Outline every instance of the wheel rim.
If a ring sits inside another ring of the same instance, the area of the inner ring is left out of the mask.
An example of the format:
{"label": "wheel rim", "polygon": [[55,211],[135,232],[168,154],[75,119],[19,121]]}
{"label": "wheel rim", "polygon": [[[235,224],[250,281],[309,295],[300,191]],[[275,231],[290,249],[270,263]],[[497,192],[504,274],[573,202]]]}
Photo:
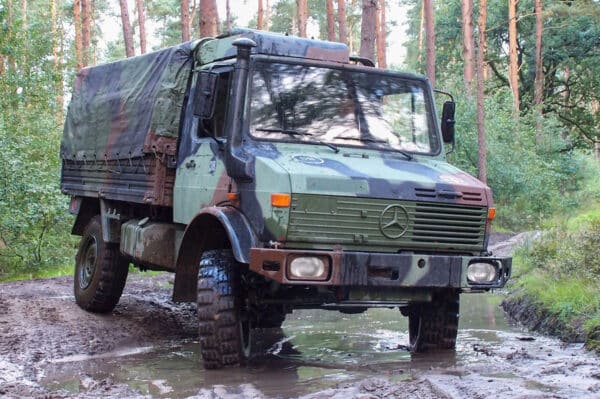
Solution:
{"label": "wheel rim", "polygon": [[96,266],[97,254],[97,243],[95,237],[90,237],[87,243],[79,272],[79,287],[83,290],[89,287],[92,281]]}

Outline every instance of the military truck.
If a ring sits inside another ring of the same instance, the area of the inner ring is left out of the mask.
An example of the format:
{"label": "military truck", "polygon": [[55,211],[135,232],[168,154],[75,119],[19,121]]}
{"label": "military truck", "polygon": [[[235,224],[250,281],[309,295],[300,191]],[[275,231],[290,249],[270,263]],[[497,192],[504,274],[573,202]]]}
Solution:
{"label": "military truck", "polygon": [[444,102],[441,120],[437,120],[432,88],[424,76],[374,68],[371,61],[350,56],[347,45],[250,30],[235,30],[225,35],[186,43],[152,53],[81,70],[76,77],[61,144],[62,169],[61,190],[71,197],[69,211],[76,216],[71,233],[82,236],[75,262],[74,291],[77,305],[90,312],[111,312],[122,294],[130,263],[141,269],[175,272],[173,301],[197,303],[200,344],[205,368],[217,368],[243,364],[250,354],[251,337],[266,328],[278,328],[293,309],[317,308],[357,314],[373,307],[399,308],[398,315],[408,316],[410,349],[414,352],[455,349],[459,316],[459,294],[503,287],[511,272],[511,258],[492,257],[486,248],[494,212],[490,188],[446,162],[445,155],[454,142],[454,101]]}

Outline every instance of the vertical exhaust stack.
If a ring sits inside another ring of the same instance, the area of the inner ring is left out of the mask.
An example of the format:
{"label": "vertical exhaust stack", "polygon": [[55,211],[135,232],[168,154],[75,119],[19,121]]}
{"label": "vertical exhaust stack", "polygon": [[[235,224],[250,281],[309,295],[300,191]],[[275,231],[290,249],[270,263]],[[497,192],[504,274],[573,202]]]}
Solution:
{"label": "vertical exhaust stack", "polygon": [[225,162],[228,174],[231,178],[242,180],[253,180],[252,157],[243,150],[242,146],[243,142],[242,133],[245,103],[251,50],[257,45],[253,40],[246,38],[241,38],[234,41],[233,45],[237,47],[237,62],[235,68],[233,87],[234,99],[229,120],[229,137],[227,143],[227,149]]}

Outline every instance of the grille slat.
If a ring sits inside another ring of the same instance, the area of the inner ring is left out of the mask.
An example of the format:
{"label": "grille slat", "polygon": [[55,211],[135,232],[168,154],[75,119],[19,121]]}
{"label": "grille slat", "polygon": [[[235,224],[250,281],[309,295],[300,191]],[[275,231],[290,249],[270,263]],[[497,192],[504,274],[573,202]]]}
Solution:
{"label": "grille slat", "polygon": [[[437,249],[482,250],[487,216],[487,207],[421,202],[415,202],[360,198],[338,197],[322,197],[314,195],[293,194],[287,241],[314,245],[335,243],[344,246],[373,246],[381,250],[393,252],[403,249]],[[383,211],[390,205],[400,205],[407,213],[408,221],[403,219],[402,223],[407,224],[406,232],[399,238],[388,238],[381,232],[380,219]]]}

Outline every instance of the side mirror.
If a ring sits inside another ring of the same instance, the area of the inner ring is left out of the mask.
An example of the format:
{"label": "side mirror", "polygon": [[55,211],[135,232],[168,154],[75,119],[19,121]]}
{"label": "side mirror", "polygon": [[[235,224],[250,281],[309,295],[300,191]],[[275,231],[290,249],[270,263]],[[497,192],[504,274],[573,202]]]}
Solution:
{"label": "side mirror", "polygon": [[208,71],[199,71],[194,98],[194,103],[193,107],[195,116],[205,119],[208,119],[212,118],[214,112],[217,94],[216,91],[219,75],[216,73]]}
{"label": "side mirror", "polygon": [[455,135],[455,128],[454,130],[455,122],[454,118],[455,114],[455,102],[451,101],[446,101],[443,105],[442,115],[441,120],[441,127],[442,135],[444,143],[454,143]]}

